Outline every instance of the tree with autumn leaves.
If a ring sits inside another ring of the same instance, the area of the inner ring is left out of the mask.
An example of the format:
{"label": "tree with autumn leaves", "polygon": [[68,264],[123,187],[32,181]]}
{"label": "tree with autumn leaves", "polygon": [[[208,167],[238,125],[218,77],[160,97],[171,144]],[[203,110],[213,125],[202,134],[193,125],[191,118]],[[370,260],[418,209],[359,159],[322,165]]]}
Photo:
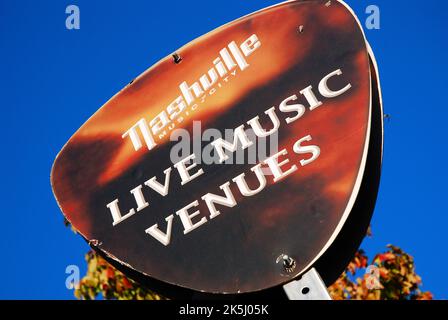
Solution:
{"label": "tree with autumn leaves", "polygon": [[[400,248],[389,244],[386,251],[377,255],[370,261],[363,250],[359,250],[348,266],[345,271],[329,289],[332,298],[336,300],[350,299],[359,300],[431,300],[433,295],[429,292],[421,292],[422,279],[415,272],[414,258]],[[369,286],[369,281],[376,279],[372,274],[363,272],[369,266],[374,266],[378,272],[378,282],[376,286]],[[358,277],[354,276],[360,274],[364,276]]]}
{"label": "tree with autumn leaves", "polygon": [[[343,273],[334,284],[327,289],[334,300],[343,300],[347,299],[364,300],[432,300],[432,293],[421,291],[422,279],[416,274],[413,257],[408,254],[398,247],[388,244],[386,251],[378,254],[370,261],[363,250],[358,251]],[[140,285],[127,277],[108,263],[94,251],[90,251],[85,255],[88,267],[87,273],[75,287],[75,296],[79,299],[94,299],[101,297],[106,299],[141,300],[160,300],[165,298],[155,292]],[[375,272],[365,272],[371,269]]]}

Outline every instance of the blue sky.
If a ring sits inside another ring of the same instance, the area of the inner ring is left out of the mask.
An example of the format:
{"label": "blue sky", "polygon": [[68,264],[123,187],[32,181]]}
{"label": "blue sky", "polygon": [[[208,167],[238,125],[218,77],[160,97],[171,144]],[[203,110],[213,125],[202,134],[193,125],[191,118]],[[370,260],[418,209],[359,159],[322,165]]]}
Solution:
{"label": "blue sky", "polygon": [[[59,299],[73,299],[73,292],[65,288],[66,265],[79,265],[85,273],[84,253],[89,249],[83,240],[64,227],[62,216],[52,194],[49,178],[52,163],[57,153],[73,133],[105,102],[131,80],[160,59],[197,37],[229,21],[272,4],[277,1],[228,1],[224,2],[192,1],[48,1],[0,0],[0,82],[3,142],[1,197],[2,206],[0,270],[3,278],[0,288],[0,298]],[[400,246],[415,257],[417,271],[423,278],[425,290],[431,290],[437,298],[448,298],[446,231],[448,220],[444,199],[446,180],[446,117],[448,113],[444,96],[447,70],[446,53],[447,49],[445,17],[448,5],[445,1],[431,0],[427,1],[354,0],[348,1],[363,22],[366,18],[365,9],[369,4],[378,5],[381,11],[381,30],[366,30],[367,37],[377,55],[382,82],[385,111],[393,116],[385,125],[385,149],[383,173],[380,192],[372,224],[374,237],[364,241],[362,246],[370,254],[384,250],[388,242]],[[81,30],[70,31],[65,28],[65,8],[70,4],[77,4],[81,11]]]}

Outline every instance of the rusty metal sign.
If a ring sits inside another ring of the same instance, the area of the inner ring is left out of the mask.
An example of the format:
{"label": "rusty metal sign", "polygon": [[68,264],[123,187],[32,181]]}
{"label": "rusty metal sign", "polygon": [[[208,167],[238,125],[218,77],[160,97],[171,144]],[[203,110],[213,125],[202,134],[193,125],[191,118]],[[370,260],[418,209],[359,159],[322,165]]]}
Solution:
{"label": "rusty metal sign", "polygon": [[[74,134],[56,158],[51,176],[54,193],[64,215],[86,240],[118,267],[142,278],[154,279],[167,284],[202,292],[235,294],[253,292],[282,285],[296,278],[312,267],[333,245],[356,203],[366,171],[370,142],[374,139],[382,141],[382,128],[372,132],[373,112],[381,113],[376,74],[361,27],[350,9],[340,1],[291,1],[267,8],[227,24],[189,43],[147,70],[105,104]],[[190,139],[186,145],[180,142],[185,137]],[[370,191],[376,195],[376,184]],[[260,156],[263,143],[267,147]]]}

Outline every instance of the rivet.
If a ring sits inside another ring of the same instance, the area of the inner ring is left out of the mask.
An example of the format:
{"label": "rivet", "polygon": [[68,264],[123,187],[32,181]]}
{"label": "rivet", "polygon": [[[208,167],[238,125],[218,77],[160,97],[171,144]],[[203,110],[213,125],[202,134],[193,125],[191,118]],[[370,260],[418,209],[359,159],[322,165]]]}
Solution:
{"label": "rivet", "polygon": [[291,273],[295,270],[296,266],[296,261],[291,257],[285,254],[281,254],[276,260],[277,265],[281,260],[283,265],[284,270],[288,273]]}
{"label": "rivet", "polygon": [[179,64],[182,60],[181,56],[177,53],[175,53],[172,55],[174,63]]}
{"label": "rivet", "polygon": [[99,240],[93,239],[89,241],[89,245],[94,246],[94,247],[101,246],[102,244],[102,242],[97,241]]}

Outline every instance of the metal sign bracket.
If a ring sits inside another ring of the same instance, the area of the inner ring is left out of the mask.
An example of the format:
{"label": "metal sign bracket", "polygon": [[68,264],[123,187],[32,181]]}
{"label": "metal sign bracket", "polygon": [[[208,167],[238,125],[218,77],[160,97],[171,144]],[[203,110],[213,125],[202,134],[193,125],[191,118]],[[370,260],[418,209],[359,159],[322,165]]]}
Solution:
{"label": "metal sign bracket", "polygon": [[326,287],[318,272],[313,268],[307,272],[298,280],[294,280],[283,286],[283,288],[289,300],[332,300]]}

